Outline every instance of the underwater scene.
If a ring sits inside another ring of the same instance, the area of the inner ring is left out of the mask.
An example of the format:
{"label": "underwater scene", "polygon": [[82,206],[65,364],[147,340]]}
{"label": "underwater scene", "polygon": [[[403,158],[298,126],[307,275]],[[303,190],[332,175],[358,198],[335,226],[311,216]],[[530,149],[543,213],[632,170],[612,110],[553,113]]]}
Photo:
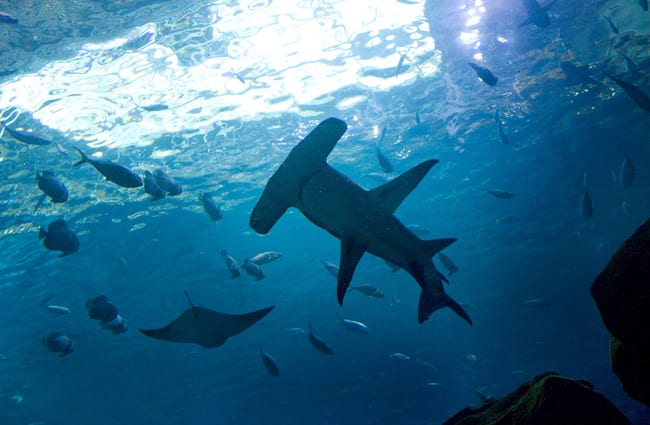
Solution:
{"label": "underwater scene", "polygon": [[[646,293],[625,298],[647,307],[623,308],[610,317],[594,281],[629,276],[616,267],[646,267],[650,235],[638,230],[650,216],[650,16],[647,0],[249,0],[0,0],[0,425],[121,424],[158,425],[291,425],[553,423],[650,424],[649,274],[637,271],[643,282],[625,286]],[[638,334],[639,369],[615,350]],[[533,395],[512,399],[535,387],[542,394],[531,408],[521,408]],[[515,413],[517,405],[534,419]]]}

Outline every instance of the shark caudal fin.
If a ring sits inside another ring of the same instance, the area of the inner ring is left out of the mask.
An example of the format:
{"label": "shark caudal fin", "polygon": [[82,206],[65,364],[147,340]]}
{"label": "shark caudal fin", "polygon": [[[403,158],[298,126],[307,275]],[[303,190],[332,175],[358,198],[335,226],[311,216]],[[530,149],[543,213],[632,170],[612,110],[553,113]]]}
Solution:
{"label": "shark caudal fin", "polygon": [[327,157],[347,129],[345,122],[335,118],[328,118],[320,123],[309,135],[293,148],[288,156],[269,180],[259,200],[252,211],[249,223],[252,229],[261,234],[267,234],[273,226],[286,210],[297,202],[300,193],[303,185],[313,174],[326,164]]}
{"label": "shark caudal fin", "polygon": [[435,295],[427,291],[422,290],[419,301],[418,310],[418,320],[420,324],[426,321],[431,314],[441,308],[448,307],[471,325],[472,325],[472,320],[462,307],[448,295],[443,292],[439,294]]}

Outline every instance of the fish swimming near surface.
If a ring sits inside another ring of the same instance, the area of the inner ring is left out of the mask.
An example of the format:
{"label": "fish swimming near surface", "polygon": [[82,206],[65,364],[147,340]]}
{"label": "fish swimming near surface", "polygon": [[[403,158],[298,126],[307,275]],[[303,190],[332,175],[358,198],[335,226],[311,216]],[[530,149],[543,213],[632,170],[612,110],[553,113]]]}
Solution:
{"label": "fish swimming near surface", "polygon": [[496,198],[501,199],[507,199],[512,198],[516,195],[512,192],[506,191],[507,190],[495,189],[482,189],[482,190]]}
{"label": "fish swimming near surface", "polygon": [[471,320],[462,307],[445,293],[440,273],[436,269],[432,261],[434,255],[455,241],[451,238],[425,241],[420,239],[397,219],[393,214],[399,205],[438,161],[434,160],[426,161],[387,183],[371,190],[367,191],[333,168],[325,160],[347,128],[345,122],[335,118],[329,118],[322,122],[293,149],[283,163],[268,182],[250,217],[249,224],[257,233],[266,234],[290,206],[297,208],[313,223],[327,231],[341,241],[341,256],[337,281],[337,300],[342,304],[357,265],[366,251],[401,267],[414,278],[422,289],[418,309],[418,321],[422,324],[434,311],[448,306],[471,325]]}
{"label": "fish swimming near surface", "polygon": [[634,181],[635,175],[635,168],[629,156],[624,153],[624,158],[619,170],[619,181],[621,188],[625,189],[630,187]]}
{"label": "fish swimming near surface", "polygon": [[42,340],[43,345],[46,346],[49,351],[54,352],[60,353],[62,358],[63,357],[75,351],[75,344],[72,338],[60,332],[53,332]]}
{"label": "fish swimming near surface", "polygon": [[494,119],[496,123],[499,136],[502,143],[508,145],[509,143],[509,139],[503,127],[503,124],[500,118],[498,110],[495,110],[494,117]]}
{"label": "fish swimming near surface", "polygon": [[255,282],[261,280],[265,278],[263,271],[260,266],[253,262],[248,259],[244,259],[241,265],[246,273],[251,276],[255,278]]}
{"label": "fish swimming near surface", "polygon": [[321,263],[323,266],[333,277],[338,279],[339,271],[339,267],[332,263],[327,261],[321,260]]}
{"label": "fish swimming near surface", "polygon": [[95,160],[90,158],[79,149],[75,147],[74,149],[78,152],[81,157],[81,159],[73,165],[78,166],[88,162],[92,166],[109,181],[126,188],[135,188],[143,186],[143,182],[139,175],[128,168],[115,162],[108,160]]}
{"label": "fish swimming near surface", "polygon": [[69,228],[64,220],[60,219],[54,221],[49,224],[47,229],[41,227],[39,231],[39,240],[43,240],[43,244],[48,250],[57,251],[62,251],[62,254],[58,257],[63,257],[76,252],[79,247],[79,242],[75,233]]}
{"label": "fish swimming near surface", "polygon": [[353,320],[347,319],[342,318],[338,313],[337,317],[339,321],[347,331],[350,331],[355,333],[364,334],[368,334],[368,326],[361,322]]}
{"label": "fish swimming near surface", "polygon": [[173,177],[168,174],[160,169],[155,169],[153,175],[158,186],[170,196],[179,196],[182,192],[182,188]]}
{"label": "fish swimming near surface", "polygon": [[311,323],[309,325],[309,330],[308,337],[311,344],[315,348],[322,353],[329,355],[333,355],[334,353],[333,349],[324,341],[313,333]]}
{"label": "fish swimming near surface", "polygon": [[261,358],[265,367],[271,376],[275,377],[279,377],[279,368],[274,358],[268,353],[262,350],[260,346],[259,350]]}
{"label": "fish swimming near surface", "polygon": [[146,105],[144,106],[138,105],[139,107],[145,111],[152,112],[160,111],[169,109],[169,106],[165,104],[159,103],[157,104]]}
{"label": "fish swimming near surface", "polygon": [[550,3],[543,7],[535,0],[523,0],[523,3],[526,10],[528,16],[526,20],[519,25],[519,28],[531,24],[533,24],[540,28],[545,28],[549,26],[551,22],[548,13],[548,11],[553,4],[554,4],[555,0],[551,1]]}
{"label": "fish swimming near surface", "polygon": [[14,24],[18,24],[18,19],[11,15],[5,12],[0,11],[0,23]]}
{"label": "fish swimming near surface", "polygon": [[215,222],[223,218],[223,214],[221,210],[212,197],[209,193],[201,193],[199,197],[205,211],[209,216],[212,221]]}
{"label": "fish swimming near surface", "polygon": [[263,252],[252,257],[248,259],[250,261],[260,266],[268,263],[282,257],[282,254],[278,252],[274,252]]}
{"label": "fish swimming near surface", "polygon": [[240,272],[238,262],[231,256],[230,256],[226,250],[221,250],[220,254],[224,260],[229,271],[231,275],[231,278],[236,278],[240,276]]}
{"label": "fish swimming near surface", "polygon": [[383,298],[384,296],[383,292],[377,288],[373,286],[369,285],[362,285],[358,286],[353,286],[349,288],[349,292],[355,291],[359,292],[365,296],[373,298]]}
{"label": "fish swimming near surface", "polygon": [[398,63],[395,69],[394,76],[396,77],[401,73],[401,69],[404,62],[406,58],[406,53],[402,53],[400,56]]}
{"label": "fish swimming near surface", "polygon": [[41,146],[45,146],[53,144],[52,141],[41,137],[31,132],[14,129],[12,129],[1,122],[0,125],[4,128],[6,132],[16,140],[23,143],[30,145]]}
{"label": "fish swimming near surface", "polygon": [[379,147],[378,145],[376,148],[376,154],[378,162],[380,166],[385,173],[391,173],[395,170],[394,169],[390,161],[382,152]]}
{"label": "fish swimming near surface", "polygon": [[650,112],[650,97],[640,89],[632,84],[617,78],[607,73],[605,73],[608,77],[614,81],[617,85],[623,89],[626,93],[639,107],[648,112]]}
{"label": "fish swimming near surface", "polygon": [[438,253],[438,258],[443,266],[447,269],[448,273],[448,277],[455,273],[459,271],[459,270],[455,263],[448,256],[441,252]]}
{"label": "fish swimming near surface", "polygon": [[63,203],[67,201],[70,196],[66,187],[56,176],[53,172],[44,170],[36,173],[36,179],[39,189],[44,193],[34,209],[34,212],[38,208],[46,197],[50,197],[51,203]]}
{"label": "fish swimming near surface", "polygon": [[421,123],[421,118],[419,113],[419,109],[417,109],[415,115],[415,121],[417,125],[420,125]]}
{"label": "fish swimming near surface", "polygon": [[241,333],[256,323],[268,314],[275,306],[270,306],[256,311],[244,314],[227,314],[194,305],[186,291],[185,293],[191,307],[186,310],[169,324],[161,328],[148,330],[140,329],[141,333],[152,338],[179,343],[194,343],[206,348],[214,348],[223,345],[227,339]]}
{"label": "fish swimming near surface", "polygon": [[144,174],[143,182],[144,186],[144,191],[151,196],[150,200],[153,201],[159,200],[165,198],[166,195],[164,190],[158,184],[152,173],[147,170]]}
{"label": "fish swimming near surface", "polygon": [[477,64],[468,61],[468,64],[474,71],[478,76],[481,81],[490,86],[495,86],[498,80],[498,78],[494,76],[490,70],[486,68],[482,67]]}
{"label": "fish swimming near surface", "polygon": [[593,213],[593,202],[587,188],[586,182],[587,174],[585,173],[583,177],[583,192],[580,199],[580,204],[579,209],[580,213],[584,220],[587,220],[591,218]]}
{"label": "fish swimming near surface", "polygon": [[619,29],[611,20],[608,16],[604,16],[604,17],[608,23],[612,32],[615,34],[619,34]]}

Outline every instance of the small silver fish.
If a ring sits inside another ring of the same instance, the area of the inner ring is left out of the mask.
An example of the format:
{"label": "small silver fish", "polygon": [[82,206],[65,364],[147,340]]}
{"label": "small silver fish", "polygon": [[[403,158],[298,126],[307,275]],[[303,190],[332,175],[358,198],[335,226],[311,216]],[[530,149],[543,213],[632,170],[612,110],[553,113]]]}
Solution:
{"label": "small silver fish", "polygon": [[337,316],[340,322],[346,330],[362,334],[368,334],[368,326],[361,322],[353,320],[347,319],[342,318],[338,313]]}
{"label": "small silver fish", "polygon": [[69,315],[71,314],[71,310],[67,307],[58,305],[47,305],[46,308],[48,311],[54,314],[63,315]]}
{"label": "small silver fish", "polygon": [[259,266],[263,265],[272,261],[278,259],[282,256],[282,254],[278,252],[263,252],[261,253],[256,255],[248,259]]}
{"label": "small silver fish", "polygon": [[393,353],[388,356],[389,358],[401,361],[407,361],[411,359],[410,356],[407,355],[402,353],[396,352],[394,353]]}
{"label": "small silver fish", "polygon": [[339,269],[339,267],[332,263],[322,260],[321,259],[321,263],[326,270],[335,278],[338,279]]}

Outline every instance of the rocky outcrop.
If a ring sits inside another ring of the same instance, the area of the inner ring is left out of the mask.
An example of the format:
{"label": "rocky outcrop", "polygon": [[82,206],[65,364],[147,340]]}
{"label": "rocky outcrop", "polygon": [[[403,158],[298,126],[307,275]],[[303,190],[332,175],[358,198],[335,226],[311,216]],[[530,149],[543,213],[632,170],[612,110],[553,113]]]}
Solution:
{"label": "rocky outcrop", "polygon": [[615,254],[609,263],[592,284],[591,293],[597,304],[605,325],[611,334],[610,354],[613,370],[619,378],[626,392],[632,397],[650,406],[650,331],[650,219],[631,236]]}
{"label": "rocky outcrop", "polygon": [[501,399],[489,402],[477,408],[466,408],[455,415],[442,425],[496,425],[500,424],[517,425],[585,424],[594,424],[623,425],[631,423],[608,399],[594,391],[592,385],[585,381],[577,381],[563,377],[553,372],[549,372],[536,377],[519,387],[516,391]]}

